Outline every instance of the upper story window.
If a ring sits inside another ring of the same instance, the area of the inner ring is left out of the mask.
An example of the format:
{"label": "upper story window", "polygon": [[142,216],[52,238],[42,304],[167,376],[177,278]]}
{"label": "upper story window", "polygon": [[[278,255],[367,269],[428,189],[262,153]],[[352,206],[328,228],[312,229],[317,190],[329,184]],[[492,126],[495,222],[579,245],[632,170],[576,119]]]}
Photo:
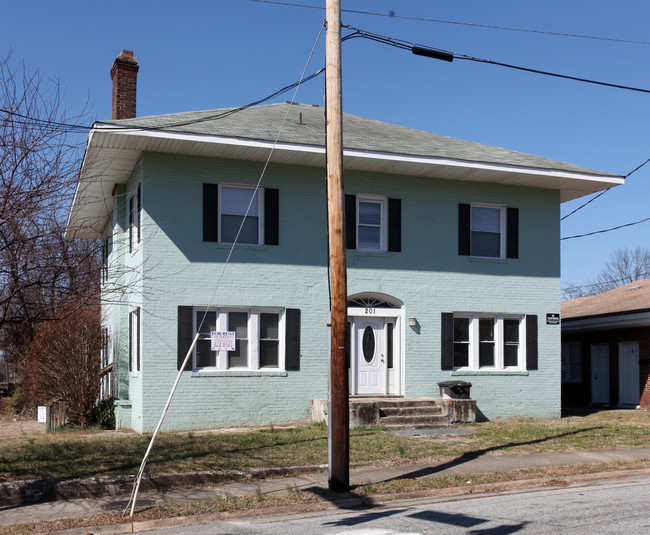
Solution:
{"label": "upper story window", "polygon": [[386,206],[387,200],[385,197],[369,196],[364,196],[358,195],[357,200],[357,249],[363,250],[386,251]]}
{"label": "upper story window", "polygon": [[503,258],[505,241],[502,230],[504,225],[505,211],[503,207],[494,207],[471,205],[471,233],[470,242],[471,256],[494,258]]}
{"label": "upper story window", "polygon": [[494,258],[498,259],[511,258],[518,258],[518,243],[519,239],[518,220],[518,209],[509,207],[477,204],[459,204],[459,254],[480,258]]}
{"label": "upper story window", "polygon": [[128,202],[129,216],[129,251],[132,252],[140,242],[141,238],[141,211],[142,207],[141,202],[141,186],[140,183],[130,197]]}
{"label": "upper story window", "polygon": [[401,200],[382,196],[361,194],[353,195],[347,194],[345,200],[346,248],[372,252],[401,252]]}
{"label": "upper story window", "polygon": [[260,244],[261,228],[261,220],[260,215],[262,211],[260,204],[260,191],[250,187],[228,186],[220,186],[219,221],[219,241],[223,243],[232,243],[251,244]]}
{"label": "upper story window", "polygon": [[203,241],[210,242],[217,242],[229,244],[235,243],[253,245],[279,245],[279,194],[277,189],[269,188],[257,188],[253,187],[227,184],[203,184]]}

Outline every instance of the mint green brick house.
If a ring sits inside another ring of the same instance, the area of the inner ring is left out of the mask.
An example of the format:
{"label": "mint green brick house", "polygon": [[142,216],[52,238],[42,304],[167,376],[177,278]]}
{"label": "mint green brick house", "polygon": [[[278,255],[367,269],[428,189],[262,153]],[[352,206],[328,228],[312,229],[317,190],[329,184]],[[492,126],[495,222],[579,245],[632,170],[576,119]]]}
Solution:
{"label": "mint green brick house", "polygon": [[[329,313],[324,111],[320,106],[273,104],[243,109],[225,109],[98,122],[91,131],[79,185],[69,219],[68,235],[103,240],[102,286],[108,382],[117,401],[117,426],[147,433],[154,429],[195,332],[201,334],[183,375],[162,429],[173,430],[288,423],[310,419],[313,401],[328,397]],[[624,182],[621,177],[551,160],[454,139],[350,115],[344,115],[344,145],[350,345],[350,396],[439,397],[438,381],[471,381],[479,418],[556,417],[560,414],[561,335],[552,315],[560,312],[560,203]],[[211,350],[210,332],[234,332],[235,350]]]}

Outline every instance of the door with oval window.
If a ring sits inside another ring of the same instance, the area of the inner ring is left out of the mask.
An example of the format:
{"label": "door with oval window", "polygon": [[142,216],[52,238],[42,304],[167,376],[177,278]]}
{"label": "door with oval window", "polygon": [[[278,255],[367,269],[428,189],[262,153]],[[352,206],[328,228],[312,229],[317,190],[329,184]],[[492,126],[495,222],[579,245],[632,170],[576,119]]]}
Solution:
{"label": "door with oval window", "polygon": [[387,360],[386,349],[385,322],[383,318],[368,319],[364,318],[355,318],[354,324],[354,355],[356,366],[356,394],[366,395],[386,393],[386,382]]}

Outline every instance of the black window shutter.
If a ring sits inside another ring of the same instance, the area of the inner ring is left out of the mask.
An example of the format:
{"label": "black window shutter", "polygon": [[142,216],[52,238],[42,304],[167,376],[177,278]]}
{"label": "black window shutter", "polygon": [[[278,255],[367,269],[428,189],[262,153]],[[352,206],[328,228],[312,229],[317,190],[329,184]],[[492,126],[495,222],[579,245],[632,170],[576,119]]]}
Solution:
{"label": "black window shutter", "polygon": [[507,227],[506,240],[507,258],[518,258],[518,208],[507,208]]}
{"label": "black window shutter", "polygon": [[526,368],[529,370],[538,370],[538,319],[537,315],[526,315]]}
{"label": "black window shutter", "polygon": [[264,243],[268,245],[279,245],[279,189],[264,188],[264,235],[265,233]]}
{"label": "black window shutter", "polygon": [[[184,360],[191,345],[194,337],[193,326],[193,307],[189,306],[178,306],[178,329],[177,333],[178,337],[177,348],[177,370],[180,370]],[[185,368],[186,372],[192,369],[192,359],[190,358]]]}
{"label": "black window shutter", "polygon": [[300,371],[300,309],[286,309],[285,322],[286,320],[285,343],[285,369],[288,371]]}
{"label": "black window shutter", "polygon": [[391,252],[401,252],[401,199],[389,198],[388,201],[388,250]]}
{"label": "black window shutter", "polygon": [[441,370],[453,370],[453,365],[454,349],[453,344],[453,313],[441,313]]}
{"label": "black window shutter", "polygon": [[218,242],[218,184],[203,184],[203,241],[212,242]]}
{"label": "black window shutter", "polygon": [[345,195],[345,233],[346,249],[356,249],[356,195]]}
{"label": "black window shutter", "polygon": [[458,214],[459,218],[458,223],[458,255],[470,255],[470,231],[471,213],[469,204],[459,204],[459,210]]}

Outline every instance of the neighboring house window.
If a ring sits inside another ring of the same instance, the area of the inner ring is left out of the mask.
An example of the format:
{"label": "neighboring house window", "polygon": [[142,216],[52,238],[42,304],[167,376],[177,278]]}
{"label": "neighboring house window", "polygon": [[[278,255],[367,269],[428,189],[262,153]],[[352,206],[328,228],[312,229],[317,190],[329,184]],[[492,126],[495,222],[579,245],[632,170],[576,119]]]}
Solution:
{"label": "neighboring house window", "polygon": [[262,188],[256,189],[250,186],[245,186],[218,184],[203,184],[203,240],[209,242],[234,243],[254,245],[279,245],[279,197],[277,189],[269,188]]}
{"label": "neighboring house window", "polygon": [[141,354],[140,343],[141,323],[140,318],[140,308],[138,307],[131,311],[129,315],[129,371],[134,372],[139,372],[141,363],[140,358]]}
{"label": "neighboring house window", "polygon": [[480,258],[518,258],[518,209],[500,206],[473,204],[459,204],[459,254]]}
{"label": "neighboring house window", "polygon": [[[280,370],[299,370],[299,345],[300,311],[296,309],[228,309],[208,310],[190,307],[179,307],[179,343],[178,366],[182,364],[194,334],[199,330],[199,337],[193,355],[193,365],[186,368],[197,370]],[[211,331],[227,331],[235,333],[236,346],[234,351],[212,351],[210,337]]]}
{"label": "neighboring house window", "polygon": [[581,383],[581,342],[567,342],[562,344],[562,383]]}
{"label": "neighboring house window", "polygon": [[537,316],[466,314],[442,313],[441,350],[441,369],[496,370],[512,370],[537,369]]}
{"label": "neighboring house window", "polygon": [[374,195],[358,195],[345,195],[346,248],[363,251],[392,252],[401,252],[401,200]]}
{"label": "neighboring house window", "polygon": [[132,252],[140,242],[141,238],[141,186],[139,183],[136,189],[129,199],[129,251]]}

